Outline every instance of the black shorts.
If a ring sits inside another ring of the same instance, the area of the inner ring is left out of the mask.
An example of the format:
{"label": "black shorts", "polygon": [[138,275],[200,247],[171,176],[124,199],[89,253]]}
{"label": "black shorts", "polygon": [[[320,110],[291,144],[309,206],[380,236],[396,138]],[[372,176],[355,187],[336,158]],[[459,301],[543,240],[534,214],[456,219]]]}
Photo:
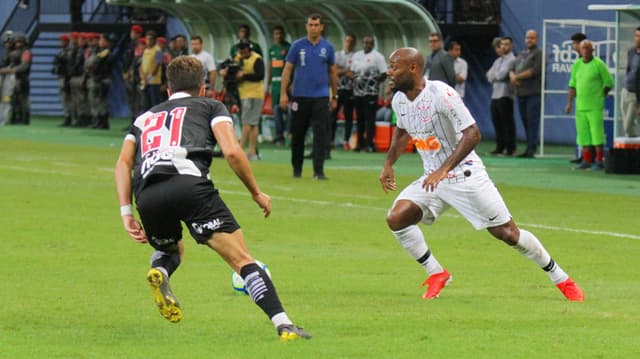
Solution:
{"label": "black shorts", "polygon": [[193,238],[200,244],[206,244],[214,232],[231,233],[241,228],[230,211],[220,197],[218,191],[210,180],[188,175],[175,175],[150,182],[136,197],[137,208],[150,244],[157,250],[171,250],[182,238],[182,227],[180,221],[185,222]]}

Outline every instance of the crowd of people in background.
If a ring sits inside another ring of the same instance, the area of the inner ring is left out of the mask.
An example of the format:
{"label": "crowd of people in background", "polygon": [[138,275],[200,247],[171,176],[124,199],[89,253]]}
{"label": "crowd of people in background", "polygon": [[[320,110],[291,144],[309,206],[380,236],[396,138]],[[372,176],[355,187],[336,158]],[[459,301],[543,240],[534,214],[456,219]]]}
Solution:
{"label": "crowd of people in background", "polygon": [[[203,39],[199,34],[177,35],[168,39],[137,24],[131,26],[129,37],[117,58],[114,54],[114,39],[106,34],[74,32],[60,36],[60,51],[54,58],[52,72],[57,76],[64,119],[61,126],[109,128],[109,93],[114,69],[120,69],[126,93],[132,121],[147,109],[166,100],[166,65],[177,56],[194,56],[203,64],[206,96],[220,99],[240,123],[242,147],[248,145],[247,154],[251,160],[259,160],[258,141],[264,109],[270,108],[275,126],[272,135],[273,143],[280,145],[295,143],[297,148],[305,143],[307,129],[303,126],[295,137],[291,118],[305,108],[305,101],[319,94],[325,95],[336,102],[325,117],[324,111],[312,110],[308,116],[323,116],[319,120],[309,122],[314,134],[321,141],[306,158],[315,158],[317,175],[323,175],[320,162],[331,158],[331,151],[335,146],[338,119],[344,120],[344,133],[337,143],[346,151],[376,152],[375,136],[377,113],[381,106],[388,106],[393,93],[385,83],[388,66],[384,55],[375,50],[375,38],[367,35],[358,40],[354,34],[347,34],[339,51],[319,33],[318,38],[326,49],[323,59],[329,67],[325,70],[317,68],[307,75],[313,78],[328,76],[324,91],[307,91],[308,83],[295,85],[295,77],[282,86],[288,63],[297,76],[304,78],[307,62],[314,61],[313,51],[305,52],[304,46],[295,49],[299,54],[289,55],[292,45],[285,40],[286,36],[283,26],[273,26],[271,43],[266,60],[259,45],[251,39],[251,28],[245,24],[238,27],[237,41],[229,50],[229,58],[220,64],[203,47]],[[539,143],[542,58],[537,31],[529,30],[524,36],[525,48],[516,55],[513,50],[513,39],[508,36],[494,39],[492,45],[498,58],[486,73],[486,80],[492,85],[491,116],[495,131],[495,149],[488,154],[497,156],[516,156],[516,129],[514,117],[514,104],[518,106],[526,137],[526,146],[517,157],[534,158]],[[577,98],[576,124],[580,154],[573,162],[580,168],[602,169],[602,152],[604,136],[601,132],[603,98],[584,95],[575,96],[576,86],[594,81],[582,79],[574,72],[592,59],[594,55],[584,56],[590,44],[585,34],[577,33],[572,36],[575,51],[580,55],[573,67],[566,112],[571,112],[573,97]],[[0,78],[4,88],[0,111],[0,121],[10,124],[30,124],[29,78],[31,55],[25,35],[6,32],[2,38],[5,50],[0,67]],[[441,33],[430,33],[428,37],[431,52],[424,67],[427,79],[442,81],[456,90],[464,100],[469,65],[462,57],[462,44],[454,39],[445,40]],[[626,132],[630,137],[636,134],[638,114],[640,31],[635,32],[635,47],[628,51],[628,66],[622,91],[622,108]],[[600,93],[604,94],[612,87],[611,79],[603,78]],[[597,104],[592,114],[585,117],[585,104]],[[306,41],[311,41],[308,22]],[[289,107],[290,97],[298,97]],[[298,45],[306,45],[301,37]],[[333,75],[337,81],[334,89]],[[353,136],[354,121],[357,125]],[[585,133],[594,132],[585,138]]]}
{"label": "crowd of people in background", "polygon": [[109,129],[109,95],[112,79],[112,72],[116,59],[112,51],[113,38],[106,34],[73,32],[69,35],[60,35],[60,52],[55,56],[52,71],[58,77],[60,98],[63,106],[64,120],[61,126],[90,127],[98,129]]}

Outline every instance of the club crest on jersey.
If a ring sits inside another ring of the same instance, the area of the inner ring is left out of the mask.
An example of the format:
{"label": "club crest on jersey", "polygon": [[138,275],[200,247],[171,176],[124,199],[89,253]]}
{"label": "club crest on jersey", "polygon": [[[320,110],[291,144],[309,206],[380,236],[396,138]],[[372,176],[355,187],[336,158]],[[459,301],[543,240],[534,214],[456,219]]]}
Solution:
{"label": "club crest on jersey", "polygon": [[429,104],[425,103],[420,103],[422,104],[418,104],[416,108],[416,112],[421,121],[426,123],[430,121],[431,120],[431,116],[429,116],[430,109],[431,107]]}

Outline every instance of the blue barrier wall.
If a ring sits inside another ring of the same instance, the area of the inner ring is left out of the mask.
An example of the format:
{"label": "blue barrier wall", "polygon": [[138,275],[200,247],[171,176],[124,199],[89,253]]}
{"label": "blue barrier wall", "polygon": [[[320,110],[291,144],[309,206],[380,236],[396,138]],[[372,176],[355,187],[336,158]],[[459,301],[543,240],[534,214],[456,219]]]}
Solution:
{"label": "blue barrier wall", "polygon": [[15,2],[9,1],[0,1],[0,24],[4,25],[8,20],[8,18],[15,6]]}
{"label": "blue barrier wall", "polygon": [[[524,33],[531,28],[539,33],[539,46],[542,47],[542,40],[543,20],[548,19],[583,19],[605,21],[615,21],[615,13],[604,11],[588,11],[588,5],[596,3],[601,4],[620,4],[621,0],[569,0],[539,1],[507,0],[502,0],[501,9],[501,15],[500,34],[504,36],[511,36],[514,40],[514,51],[519,53],[524,47]],[[546,142],[570,144],[575,143],[575,126],[573,120],[560,120],[546,121],[544,130]],[[612,145],[612,125],[611,121],[606,121],[605,126],[607,134],[607,143]],[[524,131],[522,127],[519,114],[516,109],[516,117],[518,137],[524,139]],[[613,101],[609,97],[606,106],[612,116],[613,113]]]}

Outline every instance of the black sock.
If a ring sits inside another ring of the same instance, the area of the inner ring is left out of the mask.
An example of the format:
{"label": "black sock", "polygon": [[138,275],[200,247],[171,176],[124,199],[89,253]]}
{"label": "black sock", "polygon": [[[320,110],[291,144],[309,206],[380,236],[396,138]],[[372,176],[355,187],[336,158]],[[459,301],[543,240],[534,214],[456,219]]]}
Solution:
{"label": "black sock", "polygon": [[169,277],[173,274],[180,264],[180,256],[178,252],[168,252],[160,251],[156,250],[151,257],[151,267],[160,267],[165,268]]}
{"label": "black sock", "polygon": [[251,263],[241,268],[240,274],[245,282],[247,291],[252,300],[271,318],[276,314],[284,312],[282,305],[278,297],[274,286],[270,278],[262,268],[255,263]]}

